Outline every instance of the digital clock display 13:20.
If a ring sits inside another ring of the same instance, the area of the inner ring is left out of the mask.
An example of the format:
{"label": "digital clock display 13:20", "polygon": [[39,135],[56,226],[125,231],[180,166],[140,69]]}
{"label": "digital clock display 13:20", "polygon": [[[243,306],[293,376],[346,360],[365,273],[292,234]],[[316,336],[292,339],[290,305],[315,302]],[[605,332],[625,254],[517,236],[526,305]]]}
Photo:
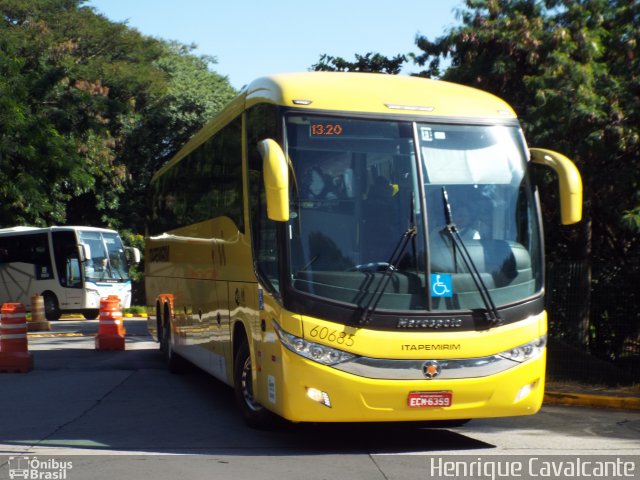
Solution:
{"label": "digital clock display 13:20", "polygon": [[343,128],[341,124],[334,123],[336,124],[310,124],[310,130],[311,136],[319,137],[338,136],[343,135]]}

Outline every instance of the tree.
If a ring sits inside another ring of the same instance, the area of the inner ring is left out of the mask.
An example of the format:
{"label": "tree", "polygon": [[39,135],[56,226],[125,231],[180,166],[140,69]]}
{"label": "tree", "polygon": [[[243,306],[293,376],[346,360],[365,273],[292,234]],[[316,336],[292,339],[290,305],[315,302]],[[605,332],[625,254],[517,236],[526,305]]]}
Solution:
{"label": "tree", "polygon": [[146,203],[143,198],[150,175],[235,93],[225,78],[209,70],[215,59],[191,55],[191,48],[144,36],[122,23],[113,23],[84,5],[85,0],[0,0],[0,165],[0,226],[68,224],[127,227],[141,233]]}
{"label": "tree", "polygon": [[237,94],[226,78],[212,71],[210,67],[216,63],[216,59],[208,56],[195,56],[191,54],[195,47],[174,43],[165,44],[163,54],[153,63],[167,78],[167,89],[141,110],[138,120],[128,136],[122,150],[122,162],[127,165],[126,193],[123,197],[124,208],[120,212],[120,222],[137,232],[144,231],[145,212],[141,206],[146,205],[147,188],[152,175],[173,156],[188,139],[213,117]]}
{"label": "tree", "polygon": [[[91,180],[83,175],[74,157],[76,144],[72,136],[58,130],[51,99],[59,83],[60,71],[47,61],[51,53],[51,34],[45,23],[33,20],[26,5],[20,2],[0,2],[1,19],[0,56],[0,187],[0,220],[3,224],[26,223],[44,223],[44,217],[56,223],[64,219],[64,203],[74,192],[88,188]],[[48,2],[43,6],[50,7]]]}
{"label": "tree", "polygon": [[392,58],[389,58],[377,53],[370,52],[364,55],[355,54],[356,59],[355,62],[350,62],[340,57],[335,57],[324,54],[320,56],[319,62],[310,68],[314,71],[333,71],[368,72],[394,74],[398,74],[407,59],[405,55],[399,54]]}
{"label": "tree", "polygon": [[162,85],[163,80],[151,63],[157,56],[159,41],[144,38],[136,32],[94,14],[92,10],[80,7],[81,0],[35,0],[28,2],[0,0],[0,57],[2,101],[0,105],[1,136],[0,145],[0,224],[63,224],[68,221],[91,224],[111,224],[110,218],[118,205],[118,195],[122,190],[124,166],[117,161],[115,152],[127,129],[135,104],[143,103],[146,93]]}

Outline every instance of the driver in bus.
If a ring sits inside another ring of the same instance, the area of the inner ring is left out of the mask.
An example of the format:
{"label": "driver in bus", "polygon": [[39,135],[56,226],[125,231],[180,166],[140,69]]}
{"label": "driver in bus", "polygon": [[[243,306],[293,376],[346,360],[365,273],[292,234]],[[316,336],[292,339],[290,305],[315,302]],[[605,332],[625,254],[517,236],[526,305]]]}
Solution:
{"label": "driver in bus", "polygon": [[109,277],[108,258],[106,257],[98,257],[93,259],[91,264],[86,267],[86,272],[87,276],[94,278],[98,278],[103,279]]}
{"label": "driver in bus", "polygon": [[317,164],[305,170],[302,176],[301,187],[301,199],[308,200],[335,200],[339,198],[332,178],[328,175],[324,174]]}
{"label": "driver in bus", "polygon": [[454,215],[454,222],[456,225],[459,233],[463,240],[480,240],[481,236],[480,231],[475,228],[476,222],[472,220],[468,207],[464,206],[459,206]]}

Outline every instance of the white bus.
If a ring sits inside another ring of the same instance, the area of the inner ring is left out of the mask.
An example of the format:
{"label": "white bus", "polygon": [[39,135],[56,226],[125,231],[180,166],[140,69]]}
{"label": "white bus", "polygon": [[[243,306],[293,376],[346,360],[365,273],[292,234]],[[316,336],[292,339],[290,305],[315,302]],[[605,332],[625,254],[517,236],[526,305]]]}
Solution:
{"label": "white bus", "polygon": [[[38,294],[44,297],[45,313],[47,320],[58,320],[63,313],[82,313],[86,319],[96,319],[99,313],[100,298],[116,294],[121,300],[123,308],[129,307],[131,302],[131,281],[128,271],[128,263],[121,238],[116,231],[101,228],[69,226],[44,228],[28,227],[17,227],[0,229],[0,303],[17,302],[24,303],[28,311],[31,307],[31,297]],[[132,247],[133,261],[139,262],[140,252]]]}

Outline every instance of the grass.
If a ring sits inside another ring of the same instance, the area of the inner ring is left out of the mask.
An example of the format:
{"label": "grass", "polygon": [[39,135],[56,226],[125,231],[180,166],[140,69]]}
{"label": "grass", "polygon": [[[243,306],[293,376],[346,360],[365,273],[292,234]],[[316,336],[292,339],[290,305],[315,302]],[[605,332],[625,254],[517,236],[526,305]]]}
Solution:
{"label": "grass", "polygon": [[147,316],[147,310],[145,306],[132,306],[124,309],[123,314],[126,315],[128,314],[132,316],[143,316],[143,317]]}

